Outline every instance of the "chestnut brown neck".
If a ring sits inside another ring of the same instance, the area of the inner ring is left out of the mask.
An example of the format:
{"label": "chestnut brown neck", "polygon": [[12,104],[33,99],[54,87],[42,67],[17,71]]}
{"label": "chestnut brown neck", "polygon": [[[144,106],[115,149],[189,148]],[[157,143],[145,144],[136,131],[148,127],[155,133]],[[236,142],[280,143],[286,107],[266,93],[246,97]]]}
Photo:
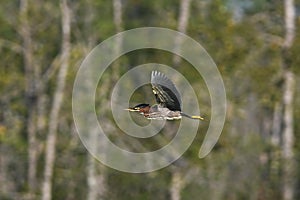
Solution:
{"label": "chestnut brown neck", "polygon": [[145,114],[148,114],[150,109],[150,106],[146,106],[148,107],[140,108],[139,112],[141,112]]}

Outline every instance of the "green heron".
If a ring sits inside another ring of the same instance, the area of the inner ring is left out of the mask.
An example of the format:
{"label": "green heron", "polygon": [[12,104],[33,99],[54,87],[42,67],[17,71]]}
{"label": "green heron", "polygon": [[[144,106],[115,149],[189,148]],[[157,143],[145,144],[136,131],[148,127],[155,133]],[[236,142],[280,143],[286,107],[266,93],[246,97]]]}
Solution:
{"label": "green heron", "polygon": [[191,116],[182,112],[181,111],[181,99],[178,91],[175,86],[170,79],[168,79],[166,75],[160,72],[152,71],[151,76],[151,80],[152,90],[155,96],[157,104],[151,106],[145,103],[139,104],[133,107],[126,109],[132,112],[138,112],[148,119],[166,119],[168,120],[181,119],[183,116],[191,119],[195,119],[204,120],[204,118],[200,116]]}

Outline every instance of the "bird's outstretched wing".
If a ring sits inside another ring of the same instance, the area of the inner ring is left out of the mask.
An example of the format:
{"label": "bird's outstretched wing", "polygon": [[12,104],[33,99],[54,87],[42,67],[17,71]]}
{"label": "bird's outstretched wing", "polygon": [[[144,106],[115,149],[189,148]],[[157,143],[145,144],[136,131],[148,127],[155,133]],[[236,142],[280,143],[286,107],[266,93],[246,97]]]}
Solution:
{"label": "bird's outstretched wing", "polygon": [[151,78],[152,90],[155,95],[157,103],[173,111],[181,111],[181,100],[180,95],[174,84],[173,84],[171,80],[166,77],[163,73],[155,71],[152,71]]}

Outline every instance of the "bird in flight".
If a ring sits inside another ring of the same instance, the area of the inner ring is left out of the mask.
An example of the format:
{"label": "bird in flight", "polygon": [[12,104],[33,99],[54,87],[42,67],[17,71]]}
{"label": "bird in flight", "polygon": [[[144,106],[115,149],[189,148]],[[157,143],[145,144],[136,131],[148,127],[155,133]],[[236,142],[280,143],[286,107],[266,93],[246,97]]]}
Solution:
{"label": "bird in flight", "polygon": [[136,105],[136,106],[124,109],[133,112],[137,112],[141,114],[145,117],[149,119],[164,119],[168,120],[181,119],[182,117],[186,117],[192,119],[204,120],[204,118],[200,116],[189,115],[182,112],[181,109],[182,104],[180,95],[178,91],[172,81],[164,74],[160,72],[156,71],[152,71],[151,76],[151,80],[152,90],[155,96],[157,104],[151,106],[148,104],[144,103]]}

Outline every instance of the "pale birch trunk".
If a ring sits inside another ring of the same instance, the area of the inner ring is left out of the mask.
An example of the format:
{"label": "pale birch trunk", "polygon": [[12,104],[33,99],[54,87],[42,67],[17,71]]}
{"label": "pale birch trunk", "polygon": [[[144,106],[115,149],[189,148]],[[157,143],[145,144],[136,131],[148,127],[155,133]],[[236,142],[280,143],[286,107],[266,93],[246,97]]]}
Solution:
{"label": "pale birch trunk", "polygon": [[[96,161],[94,157],[88,153],[87,175],[87,179],[88,191],[87,199],[90,200],[95,200],[99,199],[98,196],[98,190],[99,184],[97,179],[96,166]],[[90,135],[89,137],[90,143],[89,141],[90,146],[89,147],[93,149],[92,152],[96,152],[94,151],[96,150],[98,145],[97,136],[97,127],[94,127],[92,131],[89,135]]]}
{"label": "pale birch trunk", "polygon": [[28,16],[29,8],[29,4],[28,0],[21,0],[20,5],[20,18],[21,22],[20,33],[23,43],[23,56],[25,72],[26,82],[26,89],[25,87],[26,95],[26,101],[28,110],[27,123],[28,145],[28,180],[29,194],[29,198],[33,198],[32,196],[36,187],[36,174],[37,162],[36,125],[36,102],[37,98],[36,89],[36,79],[35,75],[36,68],[33,61],[34,57],[33,52],[33,47],[31,33],[31,28],[29,22]]}
{"label": "pale birch trunk", "polygon": [[[90,155],[88,155],[87,175],[88,175],[87,179],[88,187],[88,200],[92,200],[101,199],[105,197],[106,188],[105,179],[105,169],[103,165],[99,165],[99,171],[102,173],[100,174],[96,172],[96,160]],[[120,68],[119,62],[115,62],[112,67],[112,80],[105,80],[101,88],[102,98],[100,102],[101,112],[103,113],[107,112],[106,106],[107,102],[107,94],[110,88],[111,82],[117,81],[119,74],[119,66]],[[121,0],[112,0],[113,8],[113,19],[115,26],[117,32],[121,32],[123,30],[122,23],[122,4]],[[114,51],[115,55],[119,55],[122,47],[122,38],[118,36],[114,47]],[[97,149],[98,145],[102,145],[96,141],[96,137],[97,133],[90,133],[90,138],[92,146],[91,148]]]}
{"label": "pale birch trunk", "polygon": [[282,141],[281,132],[282,134],[282,113],[283,115],[282,108],[282,103],[278,101],[278,102],[275,103],[274,108],[273,118],[272,125],[272,134],[270,139],[272,146],[273,144],[273,149],[270,153],[270,180],[278,183],[280,171],[280,167],[281,155],[280,145]]}
{"label": "pale birch trunk", "polygon": [[295,8],[293,0],[284,0],[285,22],[285,38],[283,48],[283,69],[284,73],[283,76],[284,82],[283,103],[283,107],[284,111],[283,116],[283,144],[282,148],[283,152],[283,174],[284,178],[283,183],[283,200],[292,200],[294,196],[294,171],[294,156],[293,151],[294,139],[294,135],[293,108],[294,110],[293,104],[295,89],[295,77],[289,66],[288,57],[287,53],[290,49],[293,44],[295,35]]}
{"label": "pale birch trunk", "polygon": [[50,200],[52,196],[52,182],[53,172],[55,157],[55,150],[57,131],[58,124],[59,118],[59,113],[61,106],[63,98],[65,84],[68,66],[70,50],[70,40],[71,18],[71,12],[67,4],[67,0],[61,0],[60,5],[62,16],[62,42],[61,55],[62,63],[59,70],[57,80],[57,84],[50,113],[48,132],[46,144],[45,160],[44,177],[42,189],[42,200]]}
{"label": "pale birch trunk", "polygon": [[172,173],[172,178],[171,182],[170,191],[171,200],[180,200],[181,198],[181,192],[184,186],[185,182],[184,183],[184,178],[179,170],[174,169],[174,171]]}
{"label": "pale birch trunk", "polygon": [[[123,24],[122,19],[122,4],[121,0],[113,0],[113,19],[116,31],[118,33],[124,30],[122,25]],[[116,61],[112,67],[113,67],[113,72],[112,77],[113,81],[116,81],[118,79],[120,70],[119,71],[120,65],[118,61]],[[123,39],[123,38],[119,36],[119,37],[116,38],[115,48],[114,51],[115,55],[119,55],[120,52],[122,47]]]}
{"label": "pale birch trunk", "polygon": [[[88,156],[87,175],[88,192],[87,199],[90,200],[100,200],[105,198],[106,187],[105,174],[105,169],[103,165],[96,161],[96,160],[93,156],[89,154]],[[101,133],[96,132],[98,131],[98,127],[94,127],[91,133],[89,138],[90,140],[89,144],[90,144],[89,148],[93,149],[92,152],[95,152],[101,144],[101,141],[97,141],[98,137],[96,136]],[[101,167],[100,168],[100,173],[97,173],[97,166]]]}
{"label": "pale birch trunk", "polygon": [[[104,199],[106,190],[105,172],[105,168],[103,165],[96,161],[96,160],[92,155],[88,154],[87,173],[87,184],[88,188],[87,199],[90,200],[98,200]],[[101,140],[99,140],[98,134],[102,134],[97,131],[99,131],[98,127],[89,127],[90,132],[89,133],[89,147],[91,152],[95,152],[101,147],[103,151],[105,149],[103,145]],[[100,101],[100,105],[104,105],[104,102],[108,102],[106,96],[109,90],[109,86],[110,82],[109,81],[105,81],[101,86],[100,96],[102,97]],[[106,106],[100,106],[101,110],[101,113],[105,113],[108,111],[107,110]],[[91,87],[92,84],[90,80],[87,80],[85,84],[88,86],[86,87]],[[87,124],[90,124],[91,119],[87,118]]]}
{"label": "pale birch trunk", "polygon": [[283,136],[283,162],[284,160],[283,167],[284,178],[283,187],[283,200],[292,200],[294,195],[294,176],[295,178],[294,170],[295,168],[293,148],[294,143],[293,112],[294,107],[293,106],[293,102],[295,90],[295,78],[293,72],[287,70],[284,75],[285,83],[285,88],[283,97],[284,99],[284,114],[283,119],[284,123]]}
{"label": "pale birch trunk", "polygon": [[122,25],[122,4],[121,0],[113,0],[113,15],[115,27],[117,32],[121,32],[123,30]]}
{"label": "pale birch trunk", "polygon": [[94,200],[98,199],[97,196],[97,181],[95,167],[95,158],[93,157],[89,154],[88,157],[87,173],[87,177],[88,191],[88,195],[87,199],[90,200]]}
{"label": "pale birch trunk", "polygon": [[[102,179],[103,183],[99,183],[99,181],[98,177],[104,176],[102,174],[99,176],[96,169],[97,163],[94,157],[89,153],[87,155],[87,165],[86,169],[87,179],[87,188],[88,186],[87,199],[90,200],[95,200],[99,199],[99,196],[103,196],[104,195],[104,178]],[[93,130],[92,131],[89,135],[90,144],[89,148],[91,148],[93,153],[97,148],[99,144],[97,140],[97,127],[93,128],[95,129],[89,128]],[[90,13],[94,12],[93,8],[89,6],[87,8],[87,13],[85,17],[85,22],[86,30],[90,30],[91,25],[92,26],[91,22],[93,21],[93,17]],[[88,40],[88,49],[90,50],[95,44],[96,38],[91,35]],[[92,83],[88,79],[86,83],[87,87],[91,87]]]}
{"label": "pale birch trunk", "polygon": [[[180,200],[181,198],[181,191],[184,185],[184,181],[181,173],[175,169],[173,173],[172,174],[172,178],[170,187],[169,192],[170,190],[171,200]],[[191,0],[181,0],[180,4],[180,8],[178,21],[178,25],[177,30],[182,33],[186,33],[186,30],[188,25],[188,21],[190,13],[189,8],[190,10],[190,6]],[[181,52],[182,37],[176,37],[174,43],[174,52],[179,53]],[[175,54],[174,53],[173,59],[173,63],[176,68],[180,63],[181,59],[181,57]],[[167,128],[171,130],[174,130],[174,124],[167,124]],[[172,79],[176,81],[179,77],[174,75]],[[166,132],[170,132],[172,131],[168,131]]]}
{"label": "pale birch trunk", "polygon": [[[178,25],[177,30],[182,33],[186,33],[186,30],[188,25],[188,21],[190,13],[190,6],[191,0],[181,0],[180,7],[179,17],[178,21]],[[174,52],[175,52],[179,53],[181,48],[182,40],[181,42],[182,37],[177,37],[175,40]],[[181,58],[180,56],[174,55],[173,59],[173,63],[176,67],[177,66],[180,64]]]}
{"label": "pale birch trunk", "polygon": [[282,105],[278,102],[276,102],[274,106],[273,120],[272,123],[272,130],[271,143],[276,147],[278,147],[280,144],[281,139],[280,138],[280,133],[282,129],[281,123],[282,115]]}

